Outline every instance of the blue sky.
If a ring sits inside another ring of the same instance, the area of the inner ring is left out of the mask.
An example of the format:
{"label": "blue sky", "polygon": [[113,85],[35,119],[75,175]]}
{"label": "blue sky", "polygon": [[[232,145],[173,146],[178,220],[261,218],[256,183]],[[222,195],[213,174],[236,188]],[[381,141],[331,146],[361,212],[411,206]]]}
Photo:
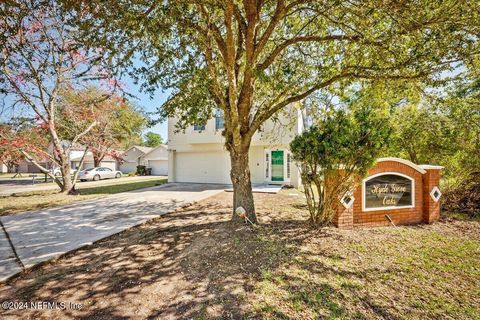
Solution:
{"label": "blue sky", "polygon": [[[131,101],[141,107],[147,112],[154,112],[168,97],[169,93],[160,89],[157,90],[152,99],[149,94],[142,93],[140,90],[140,85],[135,85],[132,79],[127,76],[122,77],[122,82],[126,83],[126,91],[136,96],[138,98]],[[167,121],[158,124],[151,128],[147,128],[145,132],[151,131],[160,134],[165,142],[167,141],[168,137],[168,132]]]}
{"label": "blue sky", "polygon": [[[149,94],[142,93],[140,90],[140,84],[136,85],[132,78],[128,77],[128,75],[124,75],[121,80],[126,86],[125,90],[129,93],[137,97],[137,99],[131,99],[134,103],[142,108],[147,112],[153,112],[169,97],[169,92],[161,89],[158,89],[151,98]],[[145,133],[151,131],[160,134],[162,137],[164,142],[166,142],[168,138],[168,131],[167,122],[165,121],[145,130]],[[0,112],[0,120],[8,119],[17,113],[10,109],[7,109],[8,111]],[[0,110],[4,103],[7,108],[12,102],[9,96],[0,96]],[[134,64],[139,64],[141,63],[135,60]]]}

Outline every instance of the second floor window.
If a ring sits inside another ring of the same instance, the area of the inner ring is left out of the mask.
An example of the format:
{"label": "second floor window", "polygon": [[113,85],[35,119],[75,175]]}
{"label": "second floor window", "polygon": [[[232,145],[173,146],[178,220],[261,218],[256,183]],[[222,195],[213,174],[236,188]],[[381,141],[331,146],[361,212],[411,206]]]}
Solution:
{"label": "second floor window", "polygon": [[216,109],[215,114],[215,129],[217,130],[224,129],[224,120],[223,111],[220,109]]}
{"label": "second floor window", "polygon": [[201,131],[205,130],[205,125],[195,124],[194,123],[193,129],[194,127],[194,131]]}

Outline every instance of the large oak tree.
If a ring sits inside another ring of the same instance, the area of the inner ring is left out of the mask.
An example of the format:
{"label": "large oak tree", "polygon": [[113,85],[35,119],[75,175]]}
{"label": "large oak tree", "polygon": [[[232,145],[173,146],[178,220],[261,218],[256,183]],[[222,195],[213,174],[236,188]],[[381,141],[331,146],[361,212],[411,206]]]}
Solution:
{"label": "large oak tree", "polygon": [[[160,109],[161,116],[177,116],[180,120],[177,125],[182,128],[196,121],[209,118],[214,107],[223,109],[225,117],[224,143],[231,157],[231,178],[234,188],[234,207],[244,206],[252,222],[256,220],[248,162],[248,153],[252,137],[262,124],[290,104],[299,101],[318,91],[362,81],[389,80],[428,81],[478,52],[479,20],[479,6],[475,1],[459,0],[432,1],[428,0],[407,1],[387,0],[312,1],[298,0],[201,0],[150,1],[134,0],[115,1],[115,11],[110,1],[91,2],[65,1],[78,9],[88,35],[96,43],[108,48],[115,57],[124,57],[127,65],[148,91],[159,87],[172,89],[172,96]],[[144,62],[144,66],[132,65],[131,56]]]}

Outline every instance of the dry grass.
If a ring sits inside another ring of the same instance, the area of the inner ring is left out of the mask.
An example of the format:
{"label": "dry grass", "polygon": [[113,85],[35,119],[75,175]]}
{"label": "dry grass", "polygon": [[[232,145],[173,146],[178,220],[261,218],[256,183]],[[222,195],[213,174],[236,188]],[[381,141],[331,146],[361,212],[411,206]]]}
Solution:
{"label": "dry grass", "polygon": [[30,311],[7,311],[5,316],[19,316],[32,319],[73,318],[105,319],[120,318],[201,319],[219,318],[296,319],[339,318],[346,319],[471,319],[480,317],[480,226],[478,222],[450,220],[431,225],[349,230],[330,228],[311,230],[305,222],[308,216],[303,197],[290,195],[292,190],[285,190],[279,195],[257,194],[256,200],[261,226],[253,230],[244,226],[233,225],[229,222],[231,209],[231,193],[223,193],[200,203],[104,240],[16,278],[0,289],[0,300],[30,301],[34,300],[83,303],[82,310]]}
{"label": "dry grass", "polygon": [[14,174],[16,173],[0,173],[0,178],[10,178],[16,175]]}
{"label": "dry grass", "polygon": [[137,181],[138,182],[121,181],[116,184],[97,186],[99,187],[83,188],[78,190],[80,194],[76,195],[67,195],[61,194],[56,190],[40,191],[19,193],[8,196],[0,197],[0,216],[13,214],[26,211],[43,209],[61,205],[65,205],[84,200],[101,197],[112,194],[150,187],[161,184],[166,183],[167,179],[153,179],[155,180]]}

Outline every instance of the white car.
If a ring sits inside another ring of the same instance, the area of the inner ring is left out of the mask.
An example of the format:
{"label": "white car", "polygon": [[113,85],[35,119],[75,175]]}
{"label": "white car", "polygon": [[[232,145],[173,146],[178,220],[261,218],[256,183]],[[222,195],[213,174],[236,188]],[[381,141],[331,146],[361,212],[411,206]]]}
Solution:
{"label": "white car", "polygon": [[[62,175],[61,170],[61,169],[62,168],[58,167],[54,169],[50,169],[50,172],[54,174],[56,177],[60,177]],[[77,170],[75,169],[72,169],[71,168],[70,172],[73,176]]]}
{"label": "white car", "polygon": [[94,167],[96,168],[91,168],[80,171],[78,178],[81,181],[85,181],[90,180],[97,181],[101,179],[116,178],[120,178],[123,174],[119,171],[115,171],[109,168],[103,167]]}

